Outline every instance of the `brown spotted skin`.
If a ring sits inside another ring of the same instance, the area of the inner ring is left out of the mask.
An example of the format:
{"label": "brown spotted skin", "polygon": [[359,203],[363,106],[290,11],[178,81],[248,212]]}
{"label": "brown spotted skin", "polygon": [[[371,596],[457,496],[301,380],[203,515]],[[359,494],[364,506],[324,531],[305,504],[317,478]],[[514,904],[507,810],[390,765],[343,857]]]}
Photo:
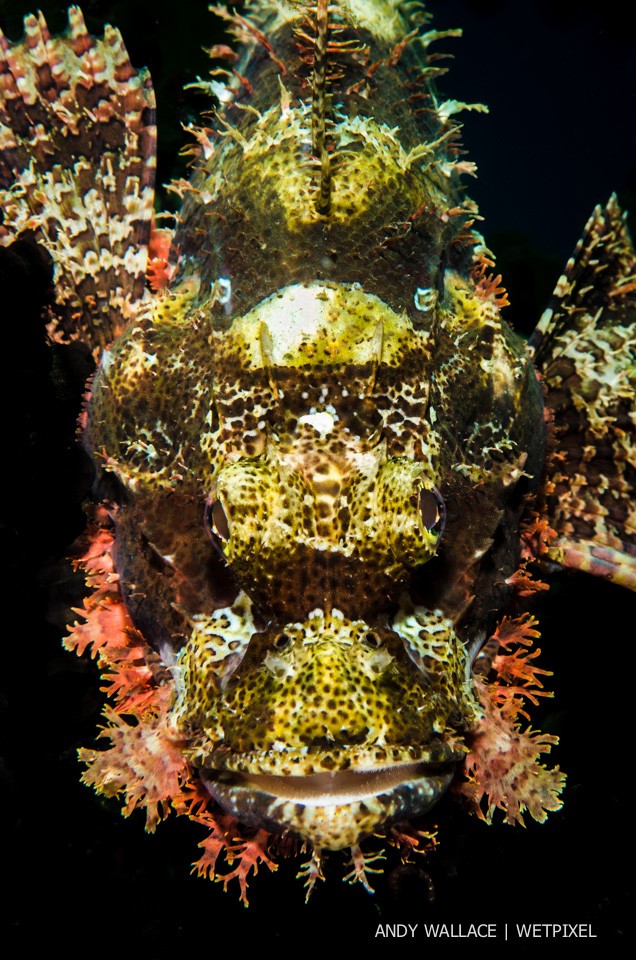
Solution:
{"label": "brown spotted skin", "polygon": [[[489,628],[485,618],[505,600],[517,558],[516,528],[524,494],[537,482],[544,454],[542,397],[523,344],[501,320],[496,292],[483,283],[475,263],[481,240],[469,227],[474,208],[461,194],[455,128],[444,106],[398,128],[386,116],[387,93],[402,102],[409,69],[425,67],[421,49],[406,45],[402,70],[368,66],[388,55],[384,41],[356,27],[343,7],[344,34],[369,44],[371,53],[344,52],[331,90],[329,203],[310,146],[312,109],[297,17],[280,25],[264,4],[251,10],[285,65],[284,72],[254,43],[240,65],[255,94],[237,93],[221,117],[215,150],[198,155],[173,246],[178,259],[172,288],[138,318],[105,355],[93,387],[87,436],[125,488],[118,528],[123,591],[135,601],[135,618],[158,649],[180,650],[174,723],[190,743],[189,755],[219,800],[244,819],[305,832],[306,808],[282,812],[274,797],[254,804],[246,776],[301,776],[413,763],[450,763],[464,755],[462,737],[479,714],[467,677],[467,650]],[[318,847],[345,847],[397,815],[389,794],[364,818],[349,805],[323,837],[315,825],[305,834]],[[443,539],[433,519],[424,524],[421,502],[441,495],[449,515]],[[448,779],[400,804],[400,816],[428,807]],[[445,639],[435,669],[423,668],[440,629]],[[226,577],[218,577],[219,552],[228,564]],[[222,517],[223,535],[214,529],[214,510]],[[224,783],[230,771],[244,779]]]}
{"label": "brown spotted skin", "polygon": [[[471,676],[472,660],[510,598],[520,552],[519,522],[532,495],[557,522],[554,560],[597,572],[604,561],[629,584],[633,552],[633,252],[613,206],[590,226],[614,258],[610,284],[590,295],[584,266],[571,265],[533,342],[537,365],[545,374],[552,432],[547,471],[544,399],[529,349],[500,316],[506,300],[460,180],[473,166],[461,158],[455,113],[482,106],[441,100],[432,82],[439,70],[428,48],[445,35],[427,29],[424,9],[387,0],[346,0],[330,5],[251,0],[239,16],[221,10],[240,45],[236,66],[199,85],[217,98],[215,126],[195,128],[192,178],[171,185],[183,200],[163,286],[153,296],[142,287],[152,203],[152,94],[146,74],[133,71],[113,30],[94,42],[73,7],[67,40],[49,40],[43,20],[28,19],[25,45],[1,44],[0,170],[6,239],[31,229],[58,260],[59,322],[103,349],[90,395],[84,441],[96,460],[114,521],[116,576],[133,623],[171,672],[167,728],[213,798],[243,823],[277,832],[291,831],[320,849],[357,848],[360,838],[425,812],[448,786],[483,715]],[[43,129],[73,103],[87,105],[48,157]],[[591,469],[602,507],[584,517],[579,467]],[[575,357],[561,319],[575,311],[585,348]],[[605,385],[602,364],[612,348],[623,393]],[[578,437],[568,467],[552,455],[573,428]],[[609,300],[620,324],[596,323]],[[90,63],[106,58],[106,79],[89,75]],[[38,207],[43,182],[60,202]],[[56,63],[58,88],[48,96],[47,68]],[[606,417],[614,420],[609,453],[604,449]],[[579,457],[581,429],[596,440]],[[43,123],[24,122],[25,103]],[[589,355],[598,361],[597,377],[587,376]]]}

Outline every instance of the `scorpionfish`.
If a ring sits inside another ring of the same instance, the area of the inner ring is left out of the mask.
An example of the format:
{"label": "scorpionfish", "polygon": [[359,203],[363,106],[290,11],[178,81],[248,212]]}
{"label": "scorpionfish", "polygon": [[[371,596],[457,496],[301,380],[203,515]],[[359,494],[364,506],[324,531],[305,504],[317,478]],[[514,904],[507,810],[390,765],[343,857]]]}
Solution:
{"label": "scorpionfish", "polygon": [[50,36],[42,15],[26,17],[22,42],[0,41],[0,240],[31,239],[49,253],[55,268],[55,299],[47,309],[51,339],[86,341],[98,362],[80,420],[83,442],[96,464],[95,504],[79,563],[91,590],[65,644],[98,658],[108,698],[103,749],[81,749],[85,782],[146,812],[148,830],[172,810],[208,828],[197,872],[212,876],[223,850],[244,893],[249,870],[304,847],[313,851],[303,873],[311,890],[326,851],[350,850],[353,877],[368,885],[365,839],[378,834],[407,850],[433,844],[418,821],[449,788],[468,809],[489,823],[498,809],[510,824],[560,809],[565,774],[540,762],[558,738],[523,727],[526,710],[546,693],[534,646],[539,633],[525,599],[545,586],[537,575],[570,566],[636,589],[635,507],[636,263],[616,198],[595,210],[529,344],[501,318],[508,300],[461,180],[475,169],[460,150],[458,112],[486,108],[438,96],[439,41],[460,32],[431,30],[423,4],[398,0],[249,0],[237,11],[214,7],[236,45],[216,44],[210,78],[196,83],[210,103],[199,126],[191,125],[191,176],[169,185],[182,204],[172,227],[157,227],[154,212],[155,131],[153,92],[149,72],[132,68],[119,33],[108,25],[101,40],[89,35],[78,7],[71,7],[66,35]]}

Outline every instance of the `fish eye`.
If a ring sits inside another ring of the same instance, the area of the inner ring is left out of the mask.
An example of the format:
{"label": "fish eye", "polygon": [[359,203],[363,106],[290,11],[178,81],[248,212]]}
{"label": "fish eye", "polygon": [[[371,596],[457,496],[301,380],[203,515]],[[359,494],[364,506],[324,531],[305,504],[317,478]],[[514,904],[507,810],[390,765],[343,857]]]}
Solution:
{"label": "fish eye", "polygon": [[418,504],[421,520],[427,530],[439,536],[443,533],[446,521],[446,509],[444,501],[436,486],[429,489],[422,488],[419,493]]}
{"label": "fish eye", "polygon": [[206,529],[215,546],[220,549],[230,540],[230,531],[228,519],[220,499],[206,502],[205,515],[205,521]]}

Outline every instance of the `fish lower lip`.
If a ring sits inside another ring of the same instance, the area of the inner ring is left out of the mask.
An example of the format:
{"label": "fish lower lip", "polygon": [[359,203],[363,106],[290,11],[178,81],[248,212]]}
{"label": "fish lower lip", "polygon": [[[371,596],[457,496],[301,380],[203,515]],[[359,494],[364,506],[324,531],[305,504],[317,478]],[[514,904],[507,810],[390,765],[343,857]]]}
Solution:
{"label": "fish lower lip", "polygon": [[290,831],[311,843],[316,850],[338,850],[354,846],[361,838],[386,829],[394,823],[410,820],[423,814],[433,806],[451,783],[460,756],[450,751],[440,751],[445,755],[440,761],[406,760],[380,765],[361,765],[352,769],[319,772],[300,776],[242,771],[200,769],[200,776],[207,790],[223,809],[243,823],[278,833]]}
{"label": "fish lower lip", "polygon": [[206,771],[203,775],[204,782],[211,793],[217,792],[220,786],[238,788],[272,796],[279,800],[310,806],[346,805],[359,802],[388,793],[403,785],[431,775],[442,776],[451,770],[451,764],[413,762],[363,769],[327,772],[302,776],[280,776],[271,774],[214,772]]}

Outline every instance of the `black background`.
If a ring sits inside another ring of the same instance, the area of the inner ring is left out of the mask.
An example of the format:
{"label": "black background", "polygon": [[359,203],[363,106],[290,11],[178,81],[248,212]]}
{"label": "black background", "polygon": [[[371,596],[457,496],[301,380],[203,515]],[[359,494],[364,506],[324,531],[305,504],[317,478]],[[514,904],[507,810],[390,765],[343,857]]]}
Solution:
{"label": "black background", "polygon": [[[0,263],[1,382],[10,386],[3,404],[3,473],[11,488],[3,503],[2,556],[6,563],[1,698],[3,733],[1,784],[5,891],[0,902],[3,944],[12,933],[25,948],[33,938],[79,951],[124,956],[142,943],[146,957],[281,945],[296,951],[311,945],[368,949],[381,922],[419,923],[443,920],[457,924],[535,922],[589,923],[603,941],[633,942],[632,790],[634,597],[627,592],[580,575],[562,575],[536,609],[542,622],[542,665],[553,670],[554,697],[532,718],[535,725],[562,737],[554,758],[569,775],[563,810],[542,825],[485,827],[447,799],[435,810],[441,841],[437,855],[408,869],[391,857],[373,895],[343,883],[344,856],[330,857],[327,878],[306,907],[295,863],[283,863],[275,876],[263,869],[250,885],[250,910],[239,905],[237,890],[189,876],[202,829],[172,816],[152,837],[144,833],[141,813],[124,820],[115,801],[104,801],[80,785],[76,747],[92,744],[101,706],[98,677],[93,664],[64,653],[59,642],[73,584],[62,559],[84,524],[81,503],[90,488],[90,466],[74,441],[74,422],[87,361],[81,352],[45,349],[35,310],[43,273],[25,257]],[[636,212],[636,44],[617,3],[440,0],[431,4],[437,28],[463,26],[465,39],[443,41],[457,59],[441,86],[447,97],[490,104],[490,116],[465,115],[465,142],[481,176],[469,188],[485,216],[484,231],[513,302],[507,318],[525,332],[530,332],[594,205],[616,190],[622,203]],[[150,66],[159,98],[159,180],[182,174],[175,154],[185,138],[178,121],[194,119],[202,99],[180,88],[208,69],[202,46],[220,38],[205,3],[95,2],[83,5],[92,32],[109,20],[121,28],[134,64]],[[0,0],[0,22],[11,40],[21,35],[22,4]],[[396,950],[447,952],[449,944],[419,940],[390,942]],[[64,5],[41,3],[52,30],[64,28]]]}

